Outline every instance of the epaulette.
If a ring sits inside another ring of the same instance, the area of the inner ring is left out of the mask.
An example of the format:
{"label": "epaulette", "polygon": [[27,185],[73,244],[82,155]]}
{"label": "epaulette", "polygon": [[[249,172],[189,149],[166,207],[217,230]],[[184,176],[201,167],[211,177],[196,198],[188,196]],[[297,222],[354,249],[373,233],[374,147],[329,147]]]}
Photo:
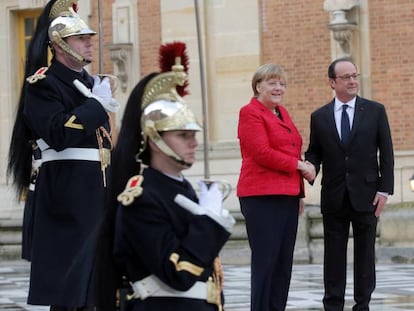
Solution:
{"label": "epaulette", "polygon": [[31,84],[33,84],[45,78],[46,78],[45,72],[48,70],[48,67],[42,67],[39,69],[32,75],[27,78],[26,79],[27,82]]}
{"label": "epaulette", "polygon": [[123,192],[117,196],[117,200],[125,206],[127,206],[133,203],[135,199],[141,195],[143,191],[143,189],[141,185],[144,179],[142,175],[135,175],[129,179],[125,188]]}

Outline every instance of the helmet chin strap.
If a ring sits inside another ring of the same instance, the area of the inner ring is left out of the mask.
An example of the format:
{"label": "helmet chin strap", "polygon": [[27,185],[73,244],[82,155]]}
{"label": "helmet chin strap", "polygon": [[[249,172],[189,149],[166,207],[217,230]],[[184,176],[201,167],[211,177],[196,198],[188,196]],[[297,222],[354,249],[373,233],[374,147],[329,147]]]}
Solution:
{"label": "helmet chin strap", "polygon": [[190,168],[192,165],[192,163],[185,162],[184,160],[180,160],[175,157],[171,156],[169,157],[171,158],[178,163],[185,166],[185,167]]}
{"label": "helmet chin strap", "polygon": [[162,152],[178,163],[185,166],[189,169],[192,165],[193,164],[185,161],[174,152],[165,142],[156,130],[150,123],[153,123],[147,121],[146,124],[146,133],[153,143],[154,142]]}
{"label": "helmet chin strap", "polygon": [[57,31],[53,31],[52,35],[53,41],[54,42],[59,46],[67,53],[73,57],[76,61],[83,65],[87,65],[91,63],[91,60],[86,59],[86,58],[79,53],[75,51],[62,39]]}
{"label": "helmet chin strap", "polygon": [[174,152],[165,142],[157,132],[157,136],[159,137],[151,137],[150,139],[159,147],[162,152],[178,163],[187,167],[188,168],[192,167],[192,163],[189,163],[185,161]]}

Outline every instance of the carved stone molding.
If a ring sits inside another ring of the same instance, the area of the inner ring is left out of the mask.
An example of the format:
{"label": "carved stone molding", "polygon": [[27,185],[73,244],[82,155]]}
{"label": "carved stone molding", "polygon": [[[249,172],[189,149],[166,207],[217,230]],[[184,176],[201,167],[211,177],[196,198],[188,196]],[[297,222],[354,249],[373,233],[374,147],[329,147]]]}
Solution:
{"label": "carved stone molding", "polygon": [[333,33],[334,40],[337,41],[343,53],[349,56],[350,56],[352,51],[351,50],[352,34],[355,29],[356,29],[356,24],[347,23],[345,24],[329,24],[329,28]]}
{"label": "carved stone molding", "polygon": [[132,43],[119,43],[115,44],[108,45],[110,52],[110,58],[114,63],[117,71],[116,75],[119,79],[121,83],[121,88],[123,92],[127,91],[129,74],[131,59]]}
{"label": "carved stone molding", "polygon": [[360,1],[358,0],[325,0],[324,3],[324,10],[328,11],[345,10],[349,10],[356,6],[358,6],[360,5]]}
{"label": "carved stone molding", "polygon": [[324,0],[324,9],[330,13],[330,22],[328,27],[332,32],[334,40],[338,43],[342,53],[343,54],[350,56],[352,52],[352,33],[356,30],[357,26],[355,22],[350,22],[347,17],[347,13],[355,7],[360,5],[359,0]]}

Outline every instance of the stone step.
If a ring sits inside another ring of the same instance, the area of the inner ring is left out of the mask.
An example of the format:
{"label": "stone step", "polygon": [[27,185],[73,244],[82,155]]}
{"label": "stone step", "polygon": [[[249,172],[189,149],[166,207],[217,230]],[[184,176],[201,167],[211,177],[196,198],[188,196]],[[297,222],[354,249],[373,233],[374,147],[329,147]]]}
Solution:
{"label": "stone step", "polygon": [[[377,261],[383,263],[399,263],[403,262],[414,263],[414,246],[412,237],[414,236],[414,209],[409,208],[399,209],[392,209],[390,208],[385,210],[383,215],[381,215],[377,233]],[[319,211],[319,207],[311,206],[306,208],[304,215],[300,216],[294,258],[294,263],[323,263],[323,229],[321,216]],[[250,251],[244,219],[241,213],[232,211],[232,215],[235,217],[236,223],[229,241],[225,245],[220,255],[224,264],[246,264],[250,262]],[[22,222],[21,218],[15,217],[10,218],[0,218],[0,260],[5,260],[20,259],[21,255],[22,226]],[[353,260],[352,239],[352,229],[349,244],[348,260],[351,264]]]}
{"label": "stone step", "polygon": [[0,219],[0,259],[5,260],[13,260],[21,258],[21,253],[22,231],[22,221],[19,219]]}
{"label": "stone step", "polygon": [[21,259],[21,245],[0,245],[0,260],[17,260]]}
{"label": "stone step", "polygon": [[236,221],[236,222],[233,228],[232,234],[230,239],[233,240],[241,240],[246,241],[247,239],[247,234],[244,219],[243,215],[239,212],[232,212],[232,214],[234,217]]}

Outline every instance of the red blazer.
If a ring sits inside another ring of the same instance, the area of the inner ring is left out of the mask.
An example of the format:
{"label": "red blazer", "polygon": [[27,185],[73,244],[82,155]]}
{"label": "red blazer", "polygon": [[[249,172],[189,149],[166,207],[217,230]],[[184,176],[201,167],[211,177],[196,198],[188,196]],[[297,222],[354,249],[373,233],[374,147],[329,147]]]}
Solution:
{"label": "red blazer", "polygon": [[241,108],[239,115],[238,134],[242,159],[241,169],[237,187],[237,196],[242,197],[248,196],[269,195],[294,195],[304,196],[303,178],[297,169],[297,163],[301,156],[302,139],[296,127],[290,117],[286,109],[282,105],[278,105],[283,121],[280,119],[259,101],[255,98],[252,98],[250,103]]}

